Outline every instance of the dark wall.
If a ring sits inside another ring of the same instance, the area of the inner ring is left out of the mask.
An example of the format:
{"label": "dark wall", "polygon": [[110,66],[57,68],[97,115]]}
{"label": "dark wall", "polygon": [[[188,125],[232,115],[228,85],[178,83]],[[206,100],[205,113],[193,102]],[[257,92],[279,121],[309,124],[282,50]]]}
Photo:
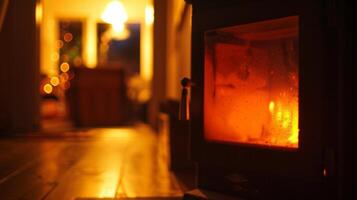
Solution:
{"label": "dark wall", "polygon": [[356,6],[357,2],[353,0],[344,0],[342,1],[338,1],[337,5],[338,11],[336,15],[336,22],[339,28],[338,32],[340,44],[339,48],[342,52],[339,56],[339,71],[337,72],[340,78],[339,85],[339,92],[338,96],[339,102],[339,139],[338,137],[339,145],[338,175],[339,189],[340,199],[357,199],[357,175],[356,171],[357,167],[356,145],[357,137],[357,132],[356,127],[357,121],[356,112],[357,114],[356,103],[357,102],[356,95],[357,77],[356,62],[357,58],[356,51],[356,33],[355,29],[356,23]]}
{"label": "dark wall", "polygon": [[39,94],[38,90],[39,70],[37,62],[37,40],[35,18],[35,6],[36,0],[11,0],[9,3],[3,26],[0,35],[0,134],[4,134],[13,132],[32,131],[39,127]]}

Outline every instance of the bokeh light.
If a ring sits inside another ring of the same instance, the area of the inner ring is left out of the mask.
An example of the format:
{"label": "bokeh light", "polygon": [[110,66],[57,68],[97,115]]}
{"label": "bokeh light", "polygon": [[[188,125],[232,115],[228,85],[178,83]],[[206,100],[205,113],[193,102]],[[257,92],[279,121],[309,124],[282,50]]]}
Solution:
{"label": "bokeh light", "polygon": [[59,78],[55,76],[53,77],[51,77],[50,82],[53,86],[58,86],[60,82]]}
{"label": "bokeh light", "polygon": [[51,94],[53,90],[53,89],[52,85],[48,84],[45,84],[43,87],[43,91],[47,94]]}
{"label": "bokeh light", "polygon": [[73,38],[73,35],[70,33],[65,33],[64,36],[64,41],[67,42],[71,42]]}
{"label": "bokeh light", "polygon": [[60,66],[60,70],[63,72],[68,72],[70,67],[68,63],[67,62],[63,62]]}

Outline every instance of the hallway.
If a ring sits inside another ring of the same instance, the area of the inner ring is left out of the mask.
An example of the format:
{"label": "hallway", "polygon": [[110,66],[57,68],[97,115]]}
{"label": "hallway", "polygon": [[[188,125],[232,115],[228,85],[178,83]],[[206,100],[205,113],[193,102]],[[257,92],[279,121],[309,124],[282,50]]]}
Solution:
{"label": "hallway", "polygon": [[157,135],[144,125],[139,125],[132,128],[101,128],[75,131],[52,135],[48,133],[46,135],[34,134],[0,139],[0,199],[73,199],[143,197],[178,197],[183,194],[175,177],[169,170],[167,166],[168,160],[168,151],[167,138],[162,135]]}

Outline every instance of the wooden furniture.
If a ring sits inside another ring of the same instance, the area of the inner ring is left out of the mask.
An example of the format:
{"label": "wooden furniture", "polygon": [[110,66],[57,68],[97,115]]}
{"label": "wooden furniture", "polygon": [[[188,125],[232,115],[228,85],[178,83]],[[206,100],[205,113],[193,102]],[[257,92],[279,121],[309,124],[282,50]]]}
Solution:
{"label": "wooden furniture", "polygon": [[70,115],[76,126],[112,126],[124,124],[128,111],[127,107],[128,103],[126,96],[125,76],[123,71],[119,69],[90,69],[81,67],[83,68],[73,68],[74,77],[71,81],[71,86],[67,93],[68,104]]}

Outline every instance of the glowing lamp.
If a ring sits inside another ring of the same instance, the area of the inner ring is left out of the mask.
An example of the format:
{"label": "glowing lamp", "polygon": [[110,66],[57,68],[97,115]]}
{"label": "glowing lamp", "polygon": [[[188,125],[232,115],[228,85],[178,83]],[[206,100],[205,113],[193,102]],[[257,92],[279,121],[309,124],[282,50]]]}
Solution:
{"label": "glowing lamp", "polygon": [[124,7],[121,2],[117,0],[112,0],[107,6],[101,17],[104,22],[111,24],[112,29],[111,30],[111,37],[116,39],[119,40],[123,40],[128,38],[130,34],[128,30],[125,27],[125,23],[128,19],[128,17]]}
{"label": "glowing lamp", "polygon": [[145,23],[149,25],[153,24],[154,20],[154,9],[152,5],[148,5],[150,6],[146,6],[145,11]]}
{"label": "glowing lamp", "polygon": [[121,26],[117,24],[123,24],[127,21],[128,17],[124,7],[121,2],[117,0],[112,0],[107,6],[101,17],[101,19],[105,22],[112,24],[112,25],[120,27]]}

